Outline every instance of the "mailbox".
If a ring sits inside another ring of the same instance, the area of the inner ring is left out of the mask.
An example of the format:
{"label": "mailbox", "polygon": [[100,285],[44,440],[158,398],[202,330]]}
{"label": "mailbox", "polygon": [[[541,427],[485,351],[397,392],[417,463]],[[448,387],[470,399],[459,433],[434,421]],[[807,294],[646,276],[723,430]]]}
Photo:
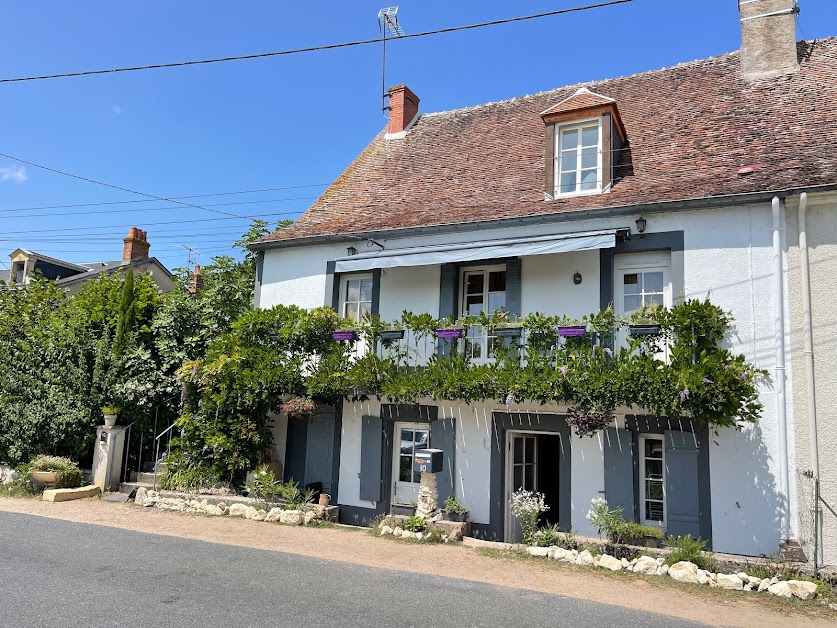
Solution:
{"label": "mailbox", "polygon": [[437,473],[443,471],[443,451],[439,449],[421,449],[415,451],[413,466],[413,471],[419,473]]}

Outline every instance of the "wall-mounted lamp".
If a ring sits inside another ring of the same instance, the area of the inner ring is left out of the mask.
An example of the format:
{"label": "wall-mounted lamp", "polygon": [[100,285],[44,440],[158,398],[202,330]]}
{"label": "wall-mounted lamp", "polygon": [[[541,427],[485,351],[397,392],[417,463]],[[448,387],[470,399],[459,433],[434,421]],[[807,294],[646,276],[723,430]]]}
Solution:
{"label": "wall-mounted lamp", "polygon": [[579,285],[581,284],[583,279],[581,274],[580,274],[577,270],[573,276],[573,281],[575,285]]}
{"label": "wall-mounted lamp", "polygon": [[351,246],[350,245],[347,249],[347,254],[350,256],[352,256],[356,254],[357,253],[357,249],[355,247]]}
{"label": "wall-mounted lamp", "polygon": [[644,233],[646,229],[647,224],[647,220],[641,217],[635,221],[638,233],[639,233],[641,238],[644,238]]}

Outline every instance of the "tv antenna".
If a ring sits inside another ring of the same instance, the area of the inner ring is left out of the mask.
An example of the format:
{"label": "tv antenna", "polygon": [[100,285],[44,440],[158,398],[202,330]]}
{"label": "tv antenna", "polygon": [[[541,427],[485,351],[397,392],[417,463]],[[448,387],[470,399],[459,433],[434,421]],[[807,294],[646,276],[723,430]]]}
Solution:
{"label": "tv antenna", "polygon": [[383,36],[382,76],[382,111],[385,112],[390,108],[386,103],[386,99],[389,95],[386,88],[385,74],[386,66],[386,49],[387,35],[394,37],[400,37],[405,34],[398,21],[398,6],[381,9],[377,15],[379,30]]}
{"label": "tv antenna", "polygon": [[193,260],[193,256],[198,257],[200,256],[200,252],[196,249],[185,245],[179,245],[187,251],[187,267],[190,268],[195,264],[195,260]]}

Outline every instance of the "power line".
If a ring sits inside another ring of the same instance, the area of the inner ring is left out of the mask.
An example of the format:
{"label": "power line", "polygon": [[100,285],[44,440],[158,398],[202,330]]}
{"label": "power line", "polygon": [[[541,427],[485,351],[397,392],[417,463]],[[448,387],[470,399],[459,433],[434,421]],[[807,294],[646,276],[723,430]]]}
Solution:
{"label": "power line", "polygon": [[[384,38],[376,38],[333,44],[286,50],[235,56],[178,62],[74,72],[46,75],[0,79],[0,83],[7,83],[119,73],[219,63],[298,54],[360,46],[381,43]],[[496,20],[474,24],[439,29],[404,35],[396,39],[401,40],[442,34],[537,19],[633,2],[635,0],[611,0],[611,1],[523,16]]]}
{"label": "power line", "polygon": [[211,212],[239,218],[243,216],[219,210],[211,209],[198,205],[183,202],[172,198],[162,197],[107,183],[79,175],[63,171],[29,161],[0,152],[0,156],[47,171],[102,186],[137,195],[144,196],[159,201],[171,202],[180,205]]}

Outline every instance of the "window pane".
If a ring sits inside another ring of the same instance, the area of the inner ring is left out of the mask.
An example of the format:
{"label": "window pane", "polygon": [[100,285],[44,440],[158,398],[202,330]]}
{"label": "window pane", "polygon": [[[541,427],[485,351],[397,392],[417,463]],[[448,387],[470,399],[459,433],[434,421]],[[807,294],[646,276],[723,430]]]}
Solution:
{"label": "window pane", "polygon": [[503,345],[503,338],[497,337],[488,337],[488,358],[495,357],[500,349],[502,349]]}
{"label": "window pane", "polygon": [[514,438],[514,463],[523,463],[524,440],[523,438]]}
{"label": "window pane", "polygon": [[360,298],[360,280],[354,279],[347,281],[347,292],[346,301],[358,301]]}
{"label": "window pane", "polygon": [[466,310],[469,315],[477,315],[483,311],[483,297],[481,293],[480,295],[470,296],[466,297]]}
{"label": "window pane", "polygon": [[661,460],[646,460],[645,465],[645,477],[651,479],[662,480],[663,476],[663,464]]}
{"label": "window pane", "polygon": [[654,294],[652,295],[646,295],[645,299],[645,303],[648,304],[654,303],[654,304],[662,306],[664,303],[664,298],[662,294]]}
{"label": "window pane", "polygon": [[654,481],[646,481],[646,498],[650,499],[661,500],[663,499],[663,486],[662,482]]}
{"label": "window pane", "polygon": [[561,154],[561,170],[565,172],[570,171],[575,171],[578,166],[577,152],[574,150],[570,151],[563,151]]}
{"label": "window pane", "polygon": [[513,491],[523,487],[523,467],[520,465],[515,465],[513,473]]}
{"label": "window pane", "polygon": [[372,301],[372,278],[367,278],[360,281],[360,300],[365,301]]}
{"label": "window pane", "polygon": [[663,271],[657,272],[647,272],[642,275],[644,275],[643,280],[645,292],[656,293],[663,293]]}
{"label": "window pane", "polygon": [[561,137],[561,149],[563,150],[576,148],[578,145],[578,130],[570,130],[562,132]]}
{"label": "window pane", "polygon": [[530,437],[525,439],[525,450],[526,462],[530,463],[534,462],[535,458],[535,439]]}
{"label": "window pane", "polygon": [[428,447],[428,432],[424,430],[417,430],[415,433],[415,449],[422,449]]}
{"label": "window pane", "polygon": [[592,149],[586,149],[582,150],[582,154],[581,165],[582,168],[597,168],[598,164],[598,150],[594,148]]}
{"label": "window pane", "polygon": [[466,294],[482,294],[484,290],[484,273],[466,274]]}
{"label": "window pane", "polygon": [[345,317],[358,322],[358,303],[345,303]]}
{"label": "window pane", "polygon": [[581,190],[593,190],[597,188],[597,170],[590,170],[588,171],[582,171],[581,176]]}
{"label": "window pane", "polygon": [[506,291],[506,271],[494,271],[489,273],[489,291],[491,292]]}
{"label": "window pane", "polygon": [[560,177],[560,181],[559,190],[561,193],[574,192],[576,189],[576,172],[571,172],[569,173],[562,173]]}
{"label": "window pane", "polygon": [[660,502],[647,501],[645,505],[646,506],[645,519],[649,521],[654,521],[662,523],[663,519],[663,504]]}
{"label": "window pane", "polygon": [[535,466],[528,464],[523,468],[525,469],[524,474],[525,488],[528,490],[533,490],[535,485],[534,478]]}
{"label": "window pane", "polygon": [[401,455],[399,463],[399,481],[406,482],[412,482],[412,456],[407,456]]}
{"label": "window pane", "polygon": [[359,303],[359,320],[362,320],[364,314],[371,314],[371,302],[366,301]]}
{"label": "window pane", "polygon": [[488,312],[493,313],[497,311],[505,309],[506,299],[506,292],[498,292],[496,293],[490,293],[488,303]]}
{"label": "window pane", "polygon": [[466,355],[470,356],[473,359],[480,359],[482,356],[482,338],[480,337],[470,339],[466,339],[465,344]]}
{"label": "window pane", "polygon": [[624,298],[624,314],[629,314],[640,309],[642,298],[640,295],[626,295]]}
{"label": "window pane", "polygon": [[652,439],[646,438],[644,441],[644,452],[646,457],[662,458],[663,450],[662,440],[654,438]]}
{"label": "window pane", "polygon": [[639,276],[636,274],[625,274],[623,278],[624,292],[626,294],[639,294],[641,290],[639,283]]}
{"label": "window pane", "polygon": [[598,136],[599,132],[598,125],[590,127],[584,128],[582,131],[582,146],[598,146]]}

